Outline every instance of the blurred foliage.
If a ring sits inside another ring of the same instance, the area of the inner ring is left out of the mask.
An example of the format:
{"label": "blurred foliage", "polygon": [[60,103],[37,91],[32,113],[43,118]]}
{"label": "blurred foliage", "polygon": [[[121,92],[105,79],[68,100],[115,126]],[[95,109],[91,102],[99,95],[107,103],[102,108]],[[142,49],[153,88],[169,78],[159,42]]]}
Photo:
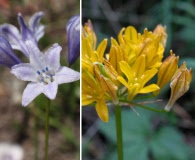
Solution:
{"label": "blurred foliage", "polygon": [[[181,66],[184,60],[187,64],[187,67],[193,69],[193,77],[195,74],[195,25],[195,1],[191,0],[135,0],[124,0],[120,1],[114,0],[82,0],[82,21],[83,25],[88,19],[91,19],[96,34],[98,39],[98,43],[107,37],[110,44],[110,37],[116,38],[122,27],[126,27],[130,25],[134,26],[140,33],[143,33],[143,29],[147,28],[152,31],[159,24],[165,25],[167,29],[168,37],[165,53],[166,58],[169,54],[169,50],[172,49],[174,53],[180,57],[179,62]],[[194,154],[193,156],[195,145],[194,139],[195,135],[195,127],[193,124],[195,121],[195,101],[194,97],[195,89],[195,78],[193,78],[190,88],[188,92],[181,98],[177,102],[171,112],[166,114],[154,113],[149,112],[143,109],[139,110],[135,109],[139,112],[140,116],[128,110],[124,110],[122,114],[123,120],[123,127],[125,154],[125,160],[130,158],[133,159],[151,159],[160,160],[166,159],[175,160],[194,159]],[[116,159],[116,141],[114,116],[110,117],[109,124],[101,124],[100,133],[87,138],[88,132],[92,130],[93,125],[83,133],[85,137],[84,146],[83,157],[87,160],[91,158],[100,159]],[[160,107],[161,108],[165,105],[170,93],[169,83],[162,91],[162,93],[157,97],[164,100]],[[97,149],[95,152],[92,146],[97,144],[97,140],[102,140],[102,149]],[[159,125],[155,130],[152,126],[157,122],[162,120],[166,122],[163,126]],[[192,125],[188,125],[182,122],[189,120]],[[187,142],[183,139],[190,139]],[[109,108],[110,112],[113,109]],[[109,50],[109,45],[107,50]],[[94,109],[93,107],[90,111]]]}
{"label": "blurred foliage", "polygon": [[[124,157],[126,159],[132,158],[135,160],[147,160],[151,159],[160,160],[186,160],[186,159],[190,160],[190,153],[191,151],[188,145],[185,143],[184,138],[179,132],[175,126],[168,124],[162,124],[162,121],[165,120],[164,117],[146,110],[140,109],[136,109],[140,116],[138,116],[135,112],[128,110],[123,110],[122,114],[123,128]],[[104,123],[100,123],[100,132],[104,134],[109,141],[110,148],[113,148],[106,154],[104,159],[115,160],[117,159],[116,143],[115,122],[115,118],[113,114],[110,119],[108,124]],[[160,125],[159,116],[161,120],[161,124]],[[166,119],[166,123],[169,121]]]}

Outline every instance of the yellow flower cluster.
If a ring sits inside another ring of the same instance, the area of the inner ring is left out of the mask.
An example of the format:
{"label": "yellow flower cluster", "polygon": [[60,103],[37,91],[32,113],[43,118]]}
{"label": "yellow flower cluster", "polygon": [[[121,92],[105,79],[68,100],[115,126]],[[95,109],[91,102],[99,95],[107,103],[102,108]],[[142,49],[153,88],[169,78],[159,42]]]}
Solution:
{"label": "yellow flower cluster", "polygon": [[[82,40],[82,105],[85,106],[94,103],[98,116],[105,122],[107,122],[109,117],[107,104],[111,102],[117,106],[121,99],[130,102],[139,94],[153,93],[156,96],[166,84],[171,81],[171,96],[169,102],[165,108],[168,111],[176,100],[184,94],[188,90],[192,77],[192,71],[187,69],[185,63],[178,69],[178,58],[171,52],[169,57],[162,61],[167,36],[166,32],[166,28],[159,24],[153,32],[151,32],[145,29],[143,34],[138,33],[134,27],[130,26],[121,30],[118,36],[118,40],[111,38],[111,45],[110,50],[106,54],[107,44],[107,39],[105,39],[96,47],[97,38],[93,30],[92,22],[88,21],[83,27]],[[157,83],[149,83],[150,81],[157,74]]]}

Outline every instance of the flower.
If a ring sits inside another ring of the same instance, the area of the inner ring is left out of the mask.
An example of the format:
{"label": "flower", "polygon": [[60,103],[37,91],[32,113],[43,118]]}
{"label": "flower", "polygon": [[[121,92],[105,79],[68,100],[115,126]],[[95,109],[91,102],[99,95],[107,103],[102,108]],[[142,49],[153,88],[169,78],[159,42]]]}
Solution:
{"label": "flower", "polygon": [[94,102],[95,102],[95,108],[98,115],[101,119],[102,121],[107,122],[108,122],[109,115],[108,114],[108,109],[106,103],[106,99],[108,99],[108,95],[104,93],[106,92],[101,88],[100,82],[99,82],[94,78],[92,74],[83,69],[82,72],[82,105],[85,106],[90,104]]}
{"label": "flower", "polygon": [[93,29],[93,26],[90,20],[88,20],[87,24],[86,22],[83,28],[83,30],[82,34],[83,32],[82,36],[88,39],[89,39],[89,41],[91,45],[93,50],[97,49],[96,48],[96,44],[97,40],[96,35]]}
{"label": "flower", "polygon": [[15,54],[12,48],[11,47],[10,43],[2,36],[0,36],[0,65],[2,65],[10,68],[14,65],[21,63],[21,61]]}
{"label": "flower", "polygon": [[160,41],[164,48],[166,45],[167,36],[166,31],[166,27],[164,27],[160,24],[158,25],[157,26],[154,30],[153,33],[157,35],[160,35],[161,36]]}
{"label": "flower", "polygon": [[[165,59],[159,69],[157,77],[158,77],[157,84],[160,88],[161,89],[170,81],[178,68],[178,63],[179,57],[177,56],[176,58],[175,54],[172,53],[172,49],[170,52],[171,55]],[[154,91],[154,95],[156,95],[161,91],[159,90],[155,92]]]}
{"label": "flower", "polygon": [[24,152],[22,147],[18,145],[5,143],[0,143],[0,160],[22,160],[24,155]]}
{"label": "flower", "polygon": [[192,80],[192,69],[188,70],[186,66],[186,65],[185,61],[180,68],[176,71],[172,79],[170,84],[171,90],[171,95],[168,103],[165,107],[165,110],[168,111],[169,111],[178,98],[179,98],[185,93],[188,91],[190,84]]}
{"label": "flower", "polygon": [[[136,64],[131,68],[128,64],[127,62],[123,61],[119,63],[120,65],[121,70],[125,75],[127,78],[127,82],[122,76],[118,76],[118,80],[128,89],[128,100],[130,101],[139,93],[149,93],[154,91],[159,90],[159,88],[156,84],[152,84],[145,86],[148,81],[156,74],[158,70],[154,68],[149,70],[145,71],[145,65],[146,67],[145,60],[145,56],[141,56],[138,60],[137,58]],[[140,67],[141,66],[143,67]]]}
{"label": "flower", "polygon": [[25,23],[21,13],[18,13],[18,21],[20,25],[20,33],[19,31],[16,27],[10,24],[6,24],[0,25],[0,34],[6,38],[10,43],[13,49],[19,50],[23,52],[28,58],[29,56],[29,52],[25,44],[26,39],[27,40],[31,40],[36,46],[38,41],[44,34],[44,26],[39,24],[40,20],[44,14],[42,13],[44,12],[37,12],[30,18],[29,23],[29,28]]}
{"label": "flower", "polygon": [[66,28],[68,35],[68,61],[70,65],[74,63],[79,56],[80,54],[80,15],[75,15],[77,16],[73,16],[68,22],[66,26]]}
{"label": "flower", "polygon": [[64,66],[64,67],[60,66],[60,52],[62,48],[57,44],[55,44],[50,48],[43,54],[35,45],[32,41],[26,41],[26,45],[29,51],[29,53],[30,63],[21,63],[12,67],[11,69],[11,73],[13,74],[19,79],[26,81],[30,81],[30,82],[25,89],[23,93],[22,100],[22,104],[23,106],[27,106],[32,100],[40,94],[43,93],[51,100],[55,99],[57,93],[58,87],[59,84],[72,82],[78,80],[80,75],[79,72],[77,72],[69,68]]}

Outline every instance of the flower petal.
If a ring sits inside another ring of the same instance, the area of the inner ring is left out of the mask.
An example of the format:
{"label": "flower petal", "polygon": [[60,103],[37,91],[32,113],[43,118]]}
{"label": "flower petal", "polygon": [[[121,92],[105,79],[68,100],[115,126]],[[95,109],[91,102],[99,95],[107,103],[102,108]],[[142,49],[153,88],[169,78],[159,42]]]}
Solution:
{"label": "flower petal", "polygon": [[41,67],[41,70],[44,66],[44,63],[42,63],[46,60],[43,59],[43,54],[32,41],[28,40],[27,42],[26,40],[26,45],[29,51],[30,57],[30,63],[40,69]]}
{"label": "flower petal", "polygon": [[76,81],[80,79],[80,73],[71,69],[67,67],[60,67],[58,71],[57,70],[56,78],[57,84],[68,83]]}
{"label": "flower petal", "polygon": [[48,98],[52,100],[55,99],[57,93],[58,87],[57,83],[55,81],[46,85],[44,85],[43,92]]}
{"label": "flower petal", "polygon": [[28,63],[21,63],[17,65],[14,65],[11,69],[11,73],[15,75],[18,79],[20,79],[24,81],[31,81],[35,82],[37,81],[36,72],[35,68],[30,64]]}
{"label": "flower petal", "polygon": [[29,26],[34,35],[34,37],[35,37],[37,41],[42,37],[43,37],[44,33],[44,29],[45,29],[44,25],[40,25],[40,21],[41,19],[44,15],[44,13],[42,12],[37,12],[30,18],[29,22]]}
{"label": "flower petal", "polygon": [[134,73],[132,69],[126,61],[123,61],[119,62],[119,63],[121,71],[125,74],[128,79],[128,81],[134,81],[134,78],[132,73]]}
{"label": "flower petal", "polygon": [[97,102],[95,106],[96,110],[97,113],[101,120],[105,122],[108,122],[109,117],[108,110],[108,109],[104,100]]}
{"label": "flower petal", "polygon": [[16,49],[22,51],[27,57],[29,56],[27,47],[25,45],[21,38],[21,36],[18,29],[14,26],[10,24],[4,24],[0,26],[0,32],[10,43],[13,49]]}
{"label": "flower petal", "polygon": [[41,84],[32,82],[28,84],[23,93],[22,100],[22,105],[25,106],[26,106],[32,101],[40,94],[43,92],[43,88]]}
{"label": "flower petal", "polygon": [[90,95],[84,94],[82,92],[82,106],[85,106],[90,104],[94,102],[95,101],[92,96],[91,96],[92,98],[90,98],[89,99]]}
{"label": "flower petal", "polygon": [[158,85],[154,84],[151,84],[143,88],[138,92],[140,93],[147,93],[156,91],[160,89]]}
{"label": "flower petal", "polygon": [[10,43],[2,36],[0,36],[0,58],[1,56],[0,60],[0,64],[11,68],[14,65],[21,63],[21,61],[15,54],[11,47]]}
{"label": "flower petal", "polygon": [[25,42],[25,41],[30,40],[37,46],[37,42],[32,32],[25,23],[21,13],[19,13],[18,16],[18,21],[20,25],[21,33],[22,40]]}
{"label": "flower petal", "polygon": [[57,44],[53,44],[53,46],[51,47],[45,52],[44,57],[45,64],[49,65],[46,67],[52,68],[53,71],[57,71],[59,69],[60,65],[60,52],[62,49],[62,47]]}

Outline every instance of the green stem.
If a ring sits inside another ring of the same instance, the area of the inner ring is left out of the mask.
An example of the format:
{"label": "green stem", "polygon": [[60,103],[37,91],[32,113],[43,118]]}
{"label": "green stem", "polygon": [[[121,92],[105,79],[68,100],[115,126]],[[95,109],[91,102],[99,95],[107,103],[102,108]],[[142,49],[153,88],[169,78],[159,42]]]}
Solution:
{"label": "green stem", "polygon": [[45,125],[45,149],[44,147],[45,155],[44,160],[48,160],[48,147],[49,133],[49,120],[50,106],[50,99],[48,99],[48,105],[46,105],[46,111],[45,118],[46,118]]}
{"label": "green stem", "polygon": [[34,118],[34,122],[35,120],[34,125],[34,160],[38,160],[38,135],[37,122],[37,117],[35,114]]}
{"label": "green stem", "polygon": [[129,105],[133,107],[133,106],[138,107],[140,107],[151,111],[156,112],[167,113],[167,111],[163,109],[164,110],[152,108],[144,105],[132,102],[130,102],[125,100],[121,100],[119,101],[123,103],[120,103],[125,106],[126,105],[128,104]]}
{"label": "green stem", "polygon": [[116,128],[117,140],[117,148],[118,156],[118,160],[123,160],[123,146],[122,131],[122,127],[121,112],[121,107],[118,105],[116,105],[115,108],[116,124]]}

